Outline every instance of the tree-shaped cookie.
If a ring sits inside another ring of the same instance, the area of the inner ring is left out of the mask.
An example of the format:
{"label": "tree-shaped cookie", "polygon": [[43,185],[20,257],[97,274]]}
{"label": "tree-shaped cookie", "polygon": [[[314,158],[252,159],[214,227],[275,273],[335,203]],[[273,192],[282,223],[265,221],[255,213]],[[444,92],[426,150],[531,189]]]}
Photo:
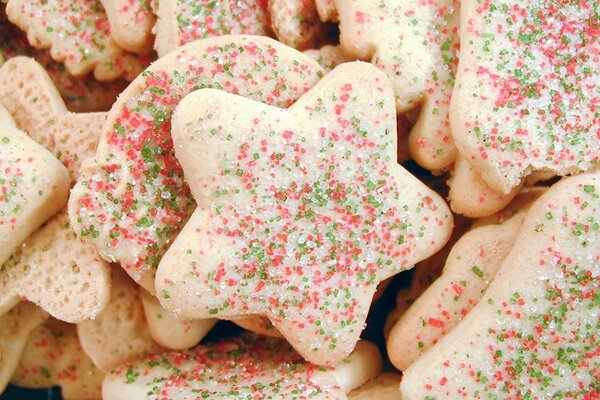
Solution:
{"label": "tree-shaped cookie", "polygon": [[324,368],[309,364],[283,340],[250,334],[206,345],[201,345],[190,351],[168,353],[148,357],[142,361],[123,365],[107,376],[103,386],[103,399],[108,400],[145,399],[172,399],[185,398],[234,400],[239,399],[317,399],[346,400],[345,393],[365,383],[377,375],[381,369],[381,357],[376,347],[370,342],[359,342],[354,353],[338,365],[328,368]]}
{"label": "tree-shaped cookie", "polygon": [[106,13],[99,0],[7,0],[6,12],[10,20],[26,32],[30,43],[37,48],[50,49],[51,56],[57,61],[63,62],[71,74],[81,76],[93,71],[95,77],[100,80],[111,80],[123,77],[133,79],[150,61],[149,57],[131,55],[115,44],[110,35],[110,26]]}
{"label": "tree-shaped cookie", "polygon": [[267,0],[223,0],[219,1],[173,0],[161,0],[158,4],[155,48],[160,58],[180,46],[193,41],[217,36],[234,34],[265,35],[269,32],[269,16],[267,12]]}
{"label": "tree-shaped cookie", "polygon": [[412,157],[424,167],[433,170],[446,169],[456,158],[456,149],[452,139],[448,112],[457,64],[459,2],[451,0],[422,1],[414,0],[335,0],[340,22],[340,43],[347,54],[362,59],[368,59],[386,73],[393,84],[398,112],[402,113],[421,105],[421,113],[418,122],[411,132],[410,147]]}
{"label": "tree-shaped cookie", "polygon": [[429,398],[504,398],[508,399],[561,398],[594,399],[600,395],[598,384],[600,361],[598,353],[600,328],[598,316],[598,295],[600,288],[600,172],[568,178],[554,185],[531,206],[512,248],[480,302],[457,326],[405,371],[401,386],[402,398],[407,400]]}
{"label": "tree-shaped cookie", "polygon": [[71,222],[78,236],[94,244],[104,258],[117,262],[148,291],[154,292],[154,273],[160,259],[195,207],[180,166],[174,155],[171,137],[171,115],[180,100],[187,94],[202,87],[213,87],[283,107],[288,106],[317,82],[324,73],[318,64],[303,54],[268,38],[244,36],[225,36],[195,42],[177,49],[156,62],[129,86],[112,108],[103,127],[96,155],[83,166],[81,177],[70,196],[70,212]]}
{"label": "tree-shaped cookie", "polygon": [[188,317],[231,317],[258,314],[266,315],[286,339],[308,360],[314,363],[332,365],[349,354],[361,333],[372,298],[379,282],[412,266],[442,247],[450,234],[452,218],[444,200],[396,163],[396,130],[394,101],[390,83],[381,71],[367,63],[347,63],[339,66],[287,110],[278,108],[213,89],[202,90],[189,95],[180,103],[173,119],[173,138],[176,152],[198,207],[159,265],[156,282],[157,294],[163,305]]}
{"label": "tree-shaped cookie", "polygon": [[492,189],[506,194],[517,187],[528,174],[537,170],[549,170],[561,176],[589,170],[600,160],[599,84],[600,44],[598,40],[598,18],[597,3],[589,0],[561,3],[549,0],[506,0],[482,3],[476,0],[467,0],[462,3],[461,56],[451,107],[452,134],[461,153]]}

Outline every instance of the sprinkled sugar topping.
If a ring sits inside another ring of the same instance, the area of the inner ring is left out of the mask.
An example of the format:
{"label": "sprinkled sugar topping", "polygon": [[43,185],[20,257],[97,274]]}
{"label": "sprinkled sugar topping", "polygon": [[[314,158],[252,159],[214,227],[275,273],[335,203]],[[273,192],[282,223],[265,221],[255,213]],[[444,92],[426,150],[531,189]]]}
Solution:
{"label": "sprinkled sugar topping", "polygon": [[111,82],[100,82],[88,76],[84,77],[74,77],[68,72],[63,64],[53,60],[48,51],[36,49],[29,44],[26,34],[9,22],[4,10],[0,10],[0,50],[5,60],[20,56],[27,56],[35,58],[44,68],[56,86],[70,111],[77,112],[85,112],[105,110],[110,108],[119,94],[124,90],[127,84],[123,79]]}
{"label": "sprinkled sugar topping", "polygon": [[568,2],[552,0],[502,1],[482,1],[468,0],[463,3],[465,22],[461,29],[461,60],[453,99],[452,130],[461,151],[492,188],[505,193],[518,185],[523,177],[533,170],[547,169],[562,175],[588,170],[600,159],[600,122],[598,107],[600,101],[599,76],[600,55],[597,2],[591,1]]}
{"label": "sprinkled sugar topping", "polygon": [[164,305],[193,317],[228,317],[249,314],[264,314],[306,359],[314,363],[331,365],[349,354],[361,333],[372,297],[379,282],[405,269],[439,249],[449,237],[451,216],[443,200],[396,163],[395,107],[388,79],[368,63],[350,63],[339,66],[289,109],[284,110],[215,90],[200,91],[185,97],[175,113],[173,129],[176,152],[199,207],[161,262],[157,276],[157,291]]}
{"label": "sprinkled sugar topping", "polygon": [[[237,36],[214,38],[209,41],[201,41],[182,47],[159,60],[133,82],[116,103],[108,117],[95,160],[84,166],[81,177],[72,192],[70,209],[72,224],[81,237],[93,242],[105,257],[119,262],[133,275],[140,279],[140,272],[157,266],[162,255],[195,207],[178,162],[174,156],[170,130],[171,114],[181,99],[191,91],[205,87],[212,87],[253,98],[269,104],[286,107],[318,81],[323,74],[319,66],[309,58],[270,39]],[[154,282],[141,282],[147,290],[154,291]]]}
{"label": "sprinkled sugar topping", "polygon": [[239,0],[209,1],[176,0],[179,44],[182,45],[198,39],[231,34],[243,34],[266,35],[268,28],[267,0]]}
{"label": "sprinkled sugar topping", "polygon": [[192,350],[179,353],[169,353],[151,356],[140,362],[119,367],[108,376],[105,385],[105,395],[112,396],[117,393],[125,393],[135,399],[161,399],[165,400],[182,398],[243,399],[346,399],[345,395],[327,369],[309,365],[283,340],[252,335],[247,335],[204,346],[199,346]]}
{"label": "sprinkled sugar topping", "polygon": [[488,399],[538,399],[545,398],[596,399],[600,397],[600,317],[598,304],[600,289],[600,174],[570,178],[555,185],[532,206],[514,246],[482,300],[460,324],[412,366],[405,375],[401,389],[405,399],[483,398]]}
{"label": "sprinkled sugar topping", "polygon": [[336,3],[340,14],[341,45],[348,54],[362,58],[370,58],[373,63],[386,73],[393,84],[398,112],[405,112],[421,104],[420,119],[411,133],[410,148],[412,157],[424,167],[434,170],[446,169],[455,159],[456,151],[450,131],[449,108],[458,60],[458,30],[460,2],[453,0],[343,0]]}
{"label": "sprinkled sugar topping", "polygon": [[93,70],[96,78],[102,80],[111,80],[124,76],[133,79],[150,61],[148,56],[136,56],[126,53],[111,41],[109,21],[99,0],[8,0],[6,10],[11,21],[27,32],[31,44],[39,48],[50,48],[52,57],[56,60],[64,62],[70,73],[77,76],[85,74]]}

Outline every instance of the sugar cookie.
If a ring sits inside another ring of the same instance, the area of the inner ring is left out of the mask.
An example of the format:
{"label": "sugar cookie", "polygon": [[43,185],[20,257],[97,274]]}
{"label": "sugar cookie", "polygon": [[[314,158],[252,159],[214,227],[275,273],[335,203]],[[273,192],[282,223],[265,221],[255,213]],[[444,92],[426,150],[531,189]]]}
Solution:
{"label": "sugar cookie", "polygon": [[67,400],[88,400],[101,399],[101,387],[104,376],[93,364],[89,358],[82,350],[77,334],[75,326],[50,318],[47,322],[35,329],[29,337],[17,370],[11,381],[14,385],[30,388],[49,388],[55,386],[61,386],[62,399]]}
{"label": "sugar cookie", "polygon": [[349,400],[390,400],[395,398],[399,399],[399,387],[401,376],[397,374],[387,372],[382,374],[358,389],[351,392],[347,395]]}
{"label": "sugar cookie", "polygon": [[6,12],[10,20],[26,32],[31,45],[37,48],[50,49],[50,54],[56,61],[63,62],[72,75],[81,76],[93,71],[95,77],[99,80],[111,80],[123,77],[132,79],[143,70],[150,60],[149,56],[135,56],[125,52],[115,44],[110,35],[110,25],[104,9],[98,0],[7,0]]}
{"label": "sugar cookie", "polygon": [[242,396],[254,399],[346,399],[345,392],[361,385],[378,374],[381,369],[381,359],[376,346],[367,342],[361,342],[354,353],[337,367],[323,368],[308,364],[284,340],[247,334],[242,336],[207,345],[201,345],[190,351],[151,356],[140,362],[125,364],[108,375],[103,386],[104,400],[139,399],[153,399],[159,396],[165,400],[186,397],[232,399],[238,399]]}
{"label": "sugar cookie", "polygon": [[596,398],[599,393],[595,384],[598,380],[598,319],[597,294],[600,289],[600,238],[598,234],[600,209],[600,172],[565,179],[554,185],[531,206],[512,248],[480,302],[456,327],[439,341],[437,345],[420,357],[405,373],[400,387],[403,399],[442,398],[463,397],[467,398],[501,396],[505,398]]}
{"label": "sugar cookie", "polygon": [[83,322],[77,325],[77,330],[83,349],[97,367],[102,371],[107,373],[119,365],[129,361],[138,359],[148,354],[154,354],[165,350],[153,340],[149,331],[138,287],[116,266],[112,272],[112,282],[110,302],[106,308],[93,320]]}
{"label": "sugar cookie", "polygon": [[172,133],[176,153],[198,207],[159,265],[155,286],[160,300],[167,309],[179,310],[183,316],[228,318],[249,315],[265,315],[298,352],[315,364],[334,364],[349,354],[361,333],[377,284],[430,255],[443,246],[450,234],[452,216],[443,200],[396,163],[395,111],[392,91],[385,75],[367,63],[347,63],[339,66],[287,110],[278,108],[213,89],[204,89],[189,95],[181,102],[174,115]]}
{"label": "sugar cookie", "polygon": [[106,113],[72,113],[68,111],[57,90],[44,68],[33,59],[26,57],[16,57],[7,61],[0,69],[0,102],[12,115],[18,127],[51,152],[67,167],[73,178],[77,178],[82,160],[93,155],[100,136],[101,128],[105,121]]}
{"label": "sugar cookie", "polygon": [[0,244],[0,266],[4,263],[21,242],[50,217],[58,212],[66,204],[69,193],[70,179],[67,169],[48,151],[21,131],[16,128],[14,122],[6,110],[0,107]]}
{"label": "sugar cookie", "polygon": [[152,29],[156,21],[156,17],[152,11],[150,4],[151,0],[100,0],[105,10],[110,26],[110,36],[120,47],[128,51],[136,53],[146,53],[152,49],[153,42]]}
{"label": "sugar cookie", "polygon": [[304,49],[314,47],[315,43],[323,34],[325,29],[318,15],[316,5],[313,0],[269,0],[268,3],[270,18],[272,27],[278,40],[287,45],[299,49]]}
{"label": "sugar cookie", "polygon": [[0,315],[4,314],[22,300],[28,300],[34,303],[55,317],[65,321],[75,323],[94,318],[105,308],[109,301],[111,279],[108,263],[101,258],[93,247],[78,240],[70,227],[66,211],[62,211],[30,236],[10,257],[0,268]]}
{"label": "sugar cookie", "polygon": [[189,188],[183,179],[183,173],[174,155],[170,133],[171,114],[183,96],[199,87],[215,87],[280,106],[288,106],[323,76],[323,70],[310,58],[271,39],[246,36],[226,36],[196,42],[180,48],[157,61],[122,94],[107,118],[95,157],[86,163],[82,174],[70,197],[70,220],[78,235],[94,244],[106,259],[117,261],[148,291],[154,292],[154,268],[195,207]]}
{"label": "sugar cookie", "polygon": [[589,170],[600,160],[600,130],[597,111],[600,100],[598,94],[600,47],[597,37],[596,2],[585,0],[558,5],[548,0],[506,0],[482,3],[476,0],[462,1],[461,54],[451,108],[452,134],[461,154],[493,190],[506,194],[518,187],[529,173],[538,170],[552,171],[558,175],[566,175]]}
{"label": "sugar cookie", "polygon": [[159,302],[155,297],[144,290],[140,289],[141,298],[143,306],[148,329],[153,340],[161,346],[167,349],[176,350],[183,350],[188,349],[194,346],[210,331],[217,321],[213,319],[201,320],[197,320],[182,318],[162,308]]}
{"label": "sugar cookie", "polygon": [[19,364],[20,359],[30,333],[46,320],[49,315],[33,304],[24,302],[14,308],[8,313],[0,318],[0,395],[4,391],[11,379]]}
{"label": "sugar cookie", "polygon": [[93,76],[75,77],[68,72],[63,64],[53,60],[48,51],[34,48],[29,43],[26,35],[17,27],[9,22],[3,8],[0,11],[0,52],[5,60],[20,56],[32,57],[43,66],[57,88],[68,109],[73,112],[84,112],[105,111],[109,109],[115,101],[117,97],[127,86],[127,82],[122,79],[106,82],[99,82]]}
{"label": "sugar cookie", "polygon": [[214,1],[174,0],[161,0],[158,5],[158,20],[155,28],[156,34],[155,49],[160,57],[185,44],[196,40],[231,34],[266,35],[269,31],[269,19],[266,0],[228,0]]}

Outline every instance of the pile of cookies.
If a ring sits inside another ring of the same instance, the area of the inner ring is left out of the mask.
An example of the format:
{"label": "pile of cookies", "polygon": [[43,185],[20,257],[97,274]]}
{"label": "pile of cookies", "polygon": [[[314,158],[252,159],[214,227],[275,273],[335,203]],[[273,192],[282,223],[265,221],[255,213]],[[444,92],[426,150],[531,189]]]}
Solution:
{"label": "pile of cookies", "polygon": [[[600,399],[600,25],[597,4],[591,1],[517,0],[270,0],[202,1],[180,0],[5,0],[0,15],[2,65],[0,76],[0,394],[9,384],[27,388],[60,387],[63,399],[458,399]],[[370,309],[386,321],[378,330],[385,341],[376,344],[363,338]],[[396,308],[372,307],[383,292],[396,300]],[[221,320],[234,322],[240,329],[212,329]],[[410,285],[388,284],[397,275]]]}

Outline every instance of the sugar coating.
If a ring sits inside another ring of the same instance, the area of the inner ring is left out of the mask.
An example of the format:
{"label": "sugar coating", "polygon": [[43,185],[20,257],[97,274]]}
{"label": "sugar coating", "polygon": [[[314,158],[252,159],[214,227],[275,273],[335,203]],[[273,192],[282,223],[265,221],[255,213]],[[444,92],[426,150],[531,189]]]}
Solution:
{"label": "sugar coating", "polygon": [[124,364],[109,375],[104,383],[103,395],[106,400],[135,399],[153,399],[159,397],[164,400],[184,398],[238,399],[242,398],[257,399],[347,399],[341,381],[352,381],[346,391],[359,386],[375,376],[354,373],[362,368],[368,371],[372,370],[372,361],[366,358],[376,346],[362,342],[354,354],[337,367],[325,368],[309,364],[283,340],[250,334],[245,334],[238,337],[206,345],[201,345],[190,351],[166,353],[148,357],[142,361]]}
{"label": "sugar coating", "polygon": [[273,30],[279,41],[289,46],[299,49],[313,48],[318,40],[325,35],[325,28],[320,19],[314,1],[308,0],[269,0],[268,3],[270,18]]}
{"label": "sugar coating", "polygon": [[140,298],[139,288],[120,268],[116,267],[112,269],[112,284],[110,294],[110,302],[103,311],[95,319],[82,322],[77,325],[78,334],[84,351],[93,361],[97,368],[106,373],[126,362],[164,351],[165,350],[153,340],[148,327],[142,302]]}
{"label": "sugar coating", "polygon": [[0,226],[0,268],[20,243],[24,240],[45,221],[65,206],[69,192],[70,180],[68,172],[64,166],[48,151],[14,126],[14,122],[6,110],[0,106]]}
{"label": "sugar coating", "polygon": [[62,398],[66,400],[101,399],[101,387],[104,376],[93,364],[87,355],[83,352],[77,336],[75,325],[68,324],[51,318],[34,330],[29,337],[17,370],[11,381],[15,385],[28,388],[49,388],[60,385]]}
{"label": "sugar coating", "polygon": [[161,57],[180,46],[196,40],[225,35],[268,35],[270,24],[267,8],[267,0],[232,0],[210,1],[178,0],[159,1],[158,12],[158,22],[156,26],[156,36],[155,48]]}
{"label": "sugar coating", "polygon": [[146,291],[140,288],[140,296],[144,309],[145,317],[150,334],[153,340],[161,346],[167,349],[174,350],[182,350],[189,349],[196,345],[212,328],[218,321],[214,319],[198,320],[182,318],[163,308],[157,299]]}
{"label": "sugar coating", "polygon": [[255,314],[266,315],[287,340],[308,360],[317,364],[334,364],[349,354],[362,331],[368,309],[379,282],[412,266],[441,247],[449,237],[453,218],[443,200],[396,163],[395,108],[389,81],[377,68],[365,63],[347,63],[339,66],[287,110],[212,89],[201,90],[187,96],[180,104],[174,116],[172,133],[176,154],[182,166],[198,207],[159,265],[156,282],[157,293],[163,305],[186,316],[227,318]]}
{"label": "sugar coating", "polygon": [[462,3],[461,58],[451,108],[452,133],[461,153],[491,188],[502,193],[508,193],[520,184],[523,178],[533,171],[542,169],[564,175],[590,170],[600,159],[600,123],[597,110],[600,100],[598,93],[600,54],[597,27],[597,4],[589,0],[565,3],[553,0],[501,1],[485,1],[469,0]]}
{"label": "sugar coating", "polygon": [[483,226],[468,232],[454,245],[446,261],[441,276],[416,299],[391,330],[387,342],[388,353],[394,366],[403,372],[426,351],[432,347],[464,318],[479,301],[497,272],[498,268],[512,247],[524,217],[523,211],[501,224]]}
{"label": "sugar coating", "polygon": [[386,73],[392,82],[395,93],[397,110],[400,114],[421,105],[420,118],[412,131],[409,144],[412,157],[425,168],[436,171],[447,169],[457,155],[450,131],[449,108],[458,60],[458,25],[460,2],[451,0],[426,1],[422,0],[336,0],[335,4],[339,13],[341,45],[348,54],[363,59],[368,59]]}
{"label": "sugar coating", "polygon": [[21,300],[29,300],[54,316],[62,320],[75,323],[94,318],[105,308],[109,301],[110,286],[111,282],[109,264],[101,258],[93,247],[77,239],[69,224],[66,210],[63,210],[27,238],[24,242],[8,259],[0,268],[0,316],[6,312]]}
{"label": "sugar coating", "polygon": [[96,79],[107,81],[123,77],[131,79],[144,69],[150,60],[148,56],[134,56],[125,52],[112,41],[110,34],[110,26],[106,13],[99,0],[9,0],[5,9],[10,20],[26,32],[30,43],[37,48],[50,49],[51,56],[57,61],[63,62],[70,73],[77,76],[81,76],[93,71]]}
{"label": "sugar coating", "polygon": [[105,258],[117,261],[149,291],[154,293],[154,268],[195,207],[189,188],[183,179],[183,172],[174,154],[170,133],[172,112],[183,97],[190,92],[201,87],[213,87],[283,107],[288,106],[322,77],[323,72],[316,62],[304,55],[267,38],[234,36],[216,38],[197,42],[180,48],[156,62],[123,93],[108,116],[95,158],[84,164],[81,177],[72,192],[70,200],[71,223],[79,236],[94,244]]}
{"label": "sugar coating", "polygon": [[405,372],[401,387],[403,399],[484,398],[522,399],[527,398],[597,398],[600,394],[597,388],[599,360],[598,356],[599,318],[597,303],[600,286],[600,220],[600,174],[596,172],[566,179],[554,185],[533,204],[526,217],[513,247],[481,301],[456,327],[420,358]]}
{"label": "sugar coating", "polygon": [[0,318],[0,393],[1,395],[10,381],[18,366],[23,351],[30,333],[47,319],[48,314],[32,304],[24,302],[11,309],[11,311]]}
{"label": "sugar coating", "polygon": [[152,47],[153,42],[152,29],[156,21],[156,17],[153,12],[151,6],[151,0],[100,0],[100,1],[106,12],[110,25],[110,34],[112,39],[122,48],[128,51],[139,53],[147,53]]}
{"label": "sugar coating", "polygon": [[79,77],[72,76],[66,69],[64,64],[54,61],[47,50],[36,49],[28,43],[26,34],[17,27],[9,22],[3,8],[0,12],[0,51],[6,60],[19,56],[26,56],[34,58],[46,71],[57,88],[68,109],[73,112],[82,112],[105,111],[109,109],[115,101],[117,97],[127,86],[127,82],[121,79],[110,82],[99,82],[91,76]]}

